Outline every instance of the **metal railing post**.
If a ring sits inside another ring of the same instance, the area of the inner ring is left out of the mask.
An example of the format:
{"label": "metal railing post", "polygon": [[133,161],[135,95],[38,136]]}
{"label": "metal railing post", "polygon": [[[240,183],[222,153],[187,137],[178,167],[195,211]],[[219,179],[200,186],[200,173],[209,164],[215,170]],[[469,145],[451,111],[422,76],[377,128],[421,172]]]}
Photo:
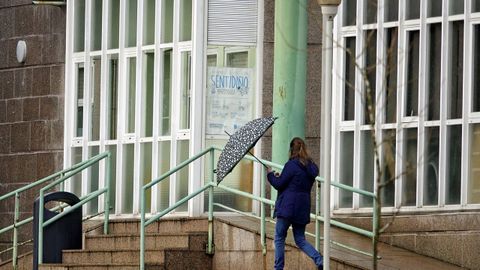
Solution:
{"label": "metal railing post", "polygon": [[321,233],[320,226],[320,220],[316,217],[321,216],[320,212],[321,208],[320,203],[321,198],[320,196],[321,186],[320,182],[316,181],[316,198],[315,221],[315,248],[318,250],[320,250],[320,231]]}
{"label": "metal railing post", "polygon": [[38,250],[38,265],[42,264],[43,258],[43,229],[44,201],[44,191],[40,190],[39,198],[38,217],[38,242],[37,246]]}
{"label": "metal railing post", "polygon": [[377,214],[377,196],[373,197],[373,207],[372,230],[372,234],[373,232],[372,241],[372,246],[373,250],[372,254],[375,256],[376,256],[375,249],[375,241],[377,240],[378,234],[377,236],[378,230],[377,231],[378,218],[379,218]]}
{"label": "metal railing post", "polygon": [[[261,238],[262,252],[264,256],[265,256],[267,252],[266,243],[266,237],[265,228],[266,224],[265,215],[265,204],[262,200],[261,202],[261,206],[260,210],[261,214]],[[265,179],[266,175],[265,166],[262,166],[261,186],[261,197],[263,200],[266,196],[265,195]]]}
{"label": "metal railing post", "polygon": [[104,215],[105,219],[104,224],[104,235],[108,234],[109,211],[110,207],[110,193],[111,173],[111,153],[109,152],[107,156],[106,167],[107,165],[106,172],[106,193],[103,195],[105,196],[104,203]]}
{"label": "metal railing post", "polygon": [[145,187],[142,187],[141,194],[140,192],[141,208],[141,217],[140,238],[140,270],[144,270],[145,268],[145,263],[144,259],[145,255],[145,195],[144,197],[145,191]]}
{"label": "metal railing post", "polygon": [[[63,182],[59,184],[59,189],[60,191],[64,191],[64,182]],[[62,173],[64,172],[60,173],[60,178],[63,178],[64,177],[64,173]]]}
{"label": "metal railing post", "polygon": [[[208,239],[207,254],[214,254],[213,245],[213,232],[214,228],[213,223],[213,201],[214,191],[213,193],[214,186],[212,185],[209,189],[208,216]],[[215,182],[214,175],[214,151],[213,147],[210,151],[210,180],[213,185],[214,183]]]}
{"label": "metal railing post", "polygon": [[15,205],[14,220],[13,239],[13,252],[12,256],[13,268],[15,270],[17,269],[17,265],[18,259],[17,261],[18,249],[18,227],[17,225],[19,217],[19,192],[15,193]]}

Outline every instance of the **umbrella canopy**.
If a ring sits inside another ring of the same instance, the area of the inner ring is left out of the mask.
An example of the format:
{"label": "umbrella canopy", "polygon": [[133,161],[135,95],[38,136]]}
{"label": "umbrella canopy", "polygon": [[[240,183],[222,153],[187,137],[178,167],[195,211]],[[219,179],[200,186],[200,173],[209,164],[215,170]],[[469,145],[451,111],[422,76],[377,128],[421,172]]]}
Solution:
{"label": "umbrella canopy", "polygon": [[275,117],[266,117],[253,120],[247,123],[231,136],[220,155],[217,165],[217,183],[223,180],[225,176],[233,170],[233,169],[255,144],[272,125],[277,118]]}

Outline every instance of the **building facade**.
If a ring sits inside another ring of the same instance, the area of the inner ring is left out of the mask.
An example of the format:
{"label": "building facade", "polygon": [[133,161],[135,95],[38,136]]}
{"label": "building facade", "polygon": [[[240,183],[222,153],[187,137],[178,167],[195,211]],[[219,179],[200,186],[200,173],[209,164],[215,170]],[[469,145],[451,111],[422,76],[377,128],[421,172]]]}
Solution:
{"label": "building facade", "polygon": [[[480,51],[480,1],[397,1],[355,1],[345,0],[342,4],[336,23],[335,39],[339,45],[335,56],[334,87],[334,150],[331,155],[335,161],[333,178],[343,183],[367,190],[373,191],[375,179],[380,178],[385,185],[381,193],[385,212],[410,212],[478,209],[480,201],[480,151],[480,88],[478,67]],[[370,208],[372,203],[357,196],[335,192],[335,209],[357,212]],[[379,165],[375,165],[374,147],[378,147]]]}
{"label": "building facade", "polygon": [[[32,5],[32,1],[23,0],[0,1],[0,194],[5,194],[62,169],[63,165],[64,102],[65,25],[66,15],[63,9],[51,6],[38,6]],[[14,199],[3,201],[0,207],[0,227],[4,228],[14,223]],[[35,190],[20,195],[20,217],[24,218],[32,215],[33,201],[39,194]],[[17,45],[20,41],[24,41],[26,45],[26,60],[20,63],[17,59]],[[9,233],[0,235],[0,250],[11,246],[12,238]],[[19,240],[23,241],[32,238],[31,227],[23,226],[20,230]],[[1,260],[12,256],[5,253],[0,255]]]}
{"label": "building facade", "polygon": [[[247,121],[273,113],[275,0],[213,0],[205,1],[183,0],[69,0],[65,6],[32,5],[31,1],[13,0],[0,3],[0,48],[0,80],[0,177],[2,194],[64,167],[68,167],[105,151],[112,152],[112,217],[136,217],[140,210],[139,194],[142,186],[209,146],[225,144],[230,134]],[[343,0],[335,19],[332,112],[332,164],[333,180],[373,192],[377,178],[384,186],[381,191],[383,212],[387,214],[400,213],[421,220],[423,214],[477,212],[480,208],[480,70],[480,0]],[[320,163],[321,37],[321,10],[315,0],[308,0],[305,8],[308,14],[305,118],[305,137],[316,162]],[[208,181],[208,160],[195,163],[171,176],[147,194],[147,211],[151,214],[158,213]],[[358,196],[332,189],[332,209],[335,217],[368,216],[372,211],[372,202]],[[261,167],[245,160],[222,183],[256,195],[260,192]],[[101,162],[64,185],[66,189],[82,196],[105,184],[105,163]],[[243,198],[216,190],[215,201],[243,211],[258,212],[259,205]],[[176,209],[174,215],[202,215],[207,194]],[[270,160],[273,135],[270,130],[254,150],[257,155]],[[27,40],[28,55],[25,63],[15,62],[15,47],[19,39]],[[103,208],[102,197],[84,209],[86,215]],[[11,211],[2,205],[3,215],[11,217]],[[25,164],[36,170],[23,170]],[[461,266],[465,262],[451,260]]]}

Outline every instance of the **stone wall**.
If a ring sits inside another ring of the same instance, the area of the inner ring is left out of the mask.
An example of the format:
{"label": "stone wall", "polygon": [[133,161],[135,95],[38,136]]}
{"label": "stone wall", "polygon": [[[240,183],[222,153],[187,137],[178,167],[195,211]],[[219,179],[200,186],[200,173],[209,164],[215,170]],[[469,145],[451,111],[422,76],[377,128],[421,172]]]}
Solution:
{"label": "stone wall", "polygon": [[[380,241],[418,253],[457,265],[469,269],[480,269],[480,258],[477,253],[480,247],[480,212],[476,211],[470,212],[438,213],[409,215],[383,216],[381,220],[381,227],[390,224],[386,231],[380,235]],[[367,230],[371,230],[372,225],[370,217],[351,217],[337,215],[334,219]]]}
{"label": "stone wall", "polygon": [[[63,141],[65,36],[66,14],[66,8],[46,5],[33,5],[31,0],[0,0],[0,194],[2,195],[48,175],[62,168],[63,164]],[[14,200],[13,198],[0,202],[0,228],[10,225],[13,221]],[[21,217],[31,216],[33,199],[37,196],[37,189],[20,195],[21,210]],[[25,63],[18,63],[16,57],[16,47],[19,40],[25,40],[27,47],[27,54]],[[31,236],[31,224],[27,224],[22,228],[20,241],[24,241]],[[0,251],[11,241],[11,235],[0,235]]]}

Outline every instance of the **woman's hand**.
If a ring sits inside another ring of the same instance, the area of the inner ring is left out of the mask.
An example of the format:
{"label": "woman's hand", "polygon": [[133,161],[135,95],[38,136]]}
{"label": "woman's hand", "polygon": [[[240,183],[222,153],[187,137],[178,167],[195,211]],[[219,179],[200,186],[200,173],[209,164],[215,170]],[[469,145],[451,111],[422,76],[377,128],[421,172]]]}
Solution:
{"label": "woman's hand", "polygon": [[267,167],[267,174],[273,172],[275,177],[279,177],[280,175],[281,174],[275,171],[270,167]]}

